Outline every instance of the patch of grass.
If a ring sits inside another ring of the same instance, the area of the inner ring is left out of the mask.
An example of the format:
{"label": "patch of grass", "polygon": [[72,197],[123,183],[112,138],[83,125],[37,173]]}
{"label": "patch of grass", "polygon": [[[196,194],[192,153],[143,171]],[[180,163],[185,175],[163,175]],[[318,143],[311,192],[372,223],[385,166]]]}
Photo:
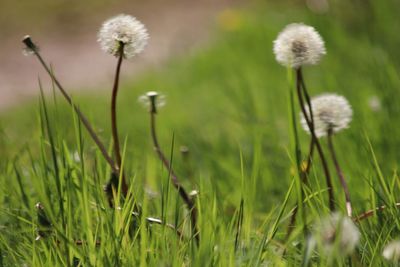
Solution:
{"label": "patch of grass", "polygon": [[[213,42],[193,56],[172,61],[160,71],[151,71],[133,82],[124,82],[119,95],[118,111],[121,140],[126,139],[125,166],[135,198],[141,203],[143,216],[165,217],[166,221],[177,225],[187,234],[189,230],[189,221],[182,202],[168,182],[168,173],[156,158],[150,141],[148,113],[137,101],[138,96],[149,90],[157,90],[167,95],[167,104],[158,115],[159,141],[168,155],[173,149],[173,165],[186,188],[199,190],[198,204],[201,237],[199,248],[192,240],[179,240],[171,229],[146,223],[145,219],[130,216],[134,202],[133,198],[128,198],[119,209],[108,209],[101,186],[108,180],[109,169],[67,105],[58,97],[56,106],[48,96],[46,109],[42,102],[22,108],[15,108],[1,115],[0,150],[1,226],[0,252],[5,265],[28,264],[40,266],[71,265],[78,262],[85,266],[190,265],[198,266],[217,265],[223,266],[242,265],[255,266],[262,264],[299,266],[306,256],[306,244],[301,227],[305,222],[300,218],[290,242],[283,242],[290,213],[297,200],[292,178],[295,159],[289,144],[291,136],[288,115],[288,87],[285,69],[276,64],[272,51],[272,42],[280,30],[288,23],[301,21],[314,26],[325,39],[328,53],[318,67],[305,68],[305,76],[311,95],[327,92],[336,92],[346,97],[353,107],[354,117],[350,128],[334,137],[338,158],[348,180],[355,214],[386,203],[391,208],[358,225],[363,236],[358,251],[352,259],[353,265],[384,265],[381,255],[382,246],[398,235],[400,222],[397,210],[392,206],[399,197],[398,168],[400,141],[399,93],[400,83],[400,53],[397,47],[400,37],[395,33],[399,4],[395,1],[334,1],[328,14],[313,14],[299,4],[284,2],[280,4],[257,3],[247,10],[230,10],[228,22],[222,17]],[[106,91],[96,94],[79,94],[74,99],[97,127],[105,141],[109,141],[109,97]],[[312,171],[308,198],[304,205],[309,225],[328,212],[326,190],[321,169],[316,166]],[[52,226],[50,236],[35,242],[38,224],[35,203],[40,201]],[[344,196],[332,165],[331,166],[339,209],[344,212]],[[329,260],[312,256],[311,264],[325,266]],[[300,130],[300,141],[304,151],[308,145],[308,136]],[[379,99],[380,108],[370,108],[371,98]],[[189,156],[180,155],[179,146],[189,147]],[[339,261],[338,265],[348,265],[348,259]],[[75,245],[75,240],[85,240],[83,245]],[[357,16],[353,15],[352,10],[359,10]]]}

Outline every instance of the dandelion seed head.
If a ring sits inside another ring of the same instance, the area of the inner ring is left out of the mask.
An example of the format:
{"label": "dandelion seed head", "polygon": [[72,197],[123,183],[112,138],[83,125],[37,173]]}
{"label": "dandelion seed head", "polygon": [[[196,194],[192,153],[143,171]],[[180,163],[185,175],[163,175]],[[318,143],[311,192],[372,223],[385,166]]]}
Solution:
{"label": "dandelion seed head", "polygon": [[336,247],[342,256],[351,254],[354,250],[358,243],[360,238],[360,233],[358,229],[350,218],[339,213],[335,212],[328,216],[315,226],[313,237],[317,245],[321,247],[324,252],[331,254]]}
{"label": "dandelion seed head", "polygon": [[152,103],[154,100],[155,106],[156,108],[160,108],[166,105],[166,96],[155,91],[150,91],[146,93],[140,96],[139,95],[138,101],[145,107],[151,109],[152,107]]}
{"label": "dandelion seed head", "polygon": [[277,62],[287,67],[298,68],[305,65],[313,65],[317,64],[326,52],[323,39],[313,27],[300,23],[294,23],[286,26],[279,34],[274,43],[273,49]]}
{"label": "dandelion seed head", "polygon": [[383,250],[382,255],[386,260],[392,261],[397,263],[400,262],[400,240],[395,240],[386,245]]}
{"label": "dandelion seed head", "polygon": [[[314,121],[314,128],[316,136],[319,137],[326,136],[330,130],[333,133],[339,132],[340,130],[348,128],[351,121],[353,112],[351,107],[349,103],[345,97],[335,94],[327,93],[315,97],[311,99],[311,104]],[[306,132],[310,133],[310,130],[305,119],[304,115],[300,112],[300,120],[302,127]],[[308,116],[310,116],[309,107],[307,104],[305,108]]]}
{"label": "dandelion seed head", "polygon": [[143,24],[133,16],[122,14],[111,18],[104,22],[98,34],[98,41],[102,49],[106,52],[111,54],[115,56],[119,56],[119,52],[121,44],[121,42],[124,46],[124,58],[131,58],[142,51],[146,45],[149,37],[147,30]]}

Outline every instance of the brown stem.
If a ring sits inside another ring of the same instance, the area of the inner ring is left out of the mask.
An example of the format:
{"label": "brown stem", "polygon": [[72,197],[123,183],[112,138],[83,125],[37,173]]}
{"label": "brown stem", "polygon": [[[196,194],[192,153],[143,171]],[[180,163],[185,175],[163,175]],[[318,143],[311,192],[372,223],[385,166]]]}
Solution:
{"label": "brown stem", "polygon": [[68,103],[72,106],[74,110],[94,141],[100,150],[103,156],[114,172],[118,172],[118,168],[114,161],[108,153],[107,150],[97,135],[87,119],[78,107],[73,103],[72,99],[65,90],[55,76],[53,72],[50,68],[45,62],[41,56],[38,50],[36,45],[31,40],[30,36],[26,36],[23,40],[23,42],[27,47],[31,51],[32,51],[53,81],[64,97]]}
{"label": "brown stem", "polygon": [[[120,145],[117,126],[117,119],[116,112],[117,100],[117,96],[119,85],[119,80],[121,67],[123,59],[124,51],[124,43],[120,42],[119,50],[119,54],[117,66],[114,81],[112,92],[111,107],[111,125],[114,148],[114,151],[118,168],[121,169],[122,160],[121,158]],[[121,182],[122,180],[122,191],[124,196],[128,195],[127,194],[128,188],[125,178],[124,174],[122,172]]]}
{"label": "brown stem", "polygon": [[[193,234],[196,240],[197,244],[199,243],[199,232],[197,228],[197,210],[195,204],[193,200],[185,190],[183,186],[179,182],[178,178],[171,165],[169,161],[166,157],[162,151],[157,139],[155,118],[156,114],[156,109],[151,107],[150,116],[150,121],[151,133],[154,149],[162,162],[169,172],[171,178],[171,182],[178,191],[179,194],[187,206],[190,213]],[[155,99],[152,100],[155,101]]]}
{"label": "brown stem", "polygon": [[333,144],[333,132],[330,128],[330,130],[328,130],[328,145],[332,159],[333,161],[343,189],[345,194],[346,206],[347,214],[350,218],[352,215],[352,208],[348,186],[342,171],[339,165],[339,163],[337,159]]}
{"label": "brown stem", "polygon": [[[301,167],[300,170],[301,180],[304,185],[308,184],[308,175],[311,168],[311,163],[314,151],[315,144],[315,140],[312,136],[310,143],[309,152],[307,158],[306,164],[306,168],[303,172],[303,170]],[[305,86],[304,80],[302,78],[302,92],[304,93],[309,109],[310,118],[309,116],[308,118],[308,114],[304,114],[306,119],[310,121],[313,130],[314,128],[314,118],[312,110],[311,101],[308,93]],[[288,240],[294,228],[296,222],[298,210],[298,206],[296,205],[293,210],[288,227],[288,228],[285,239]]]}
{"label": "brown stem", "polygon": [[[303,78],[302,73],[300,73],[301,75],[301,85],[303,90],[301,91],[303,92],[309,109],[309,113],[310,115],[309,119],[311,123],[312,128],[314,131],[314,116],[312,108],[311,99],[309,95]],[[315,144],[315,139],[312,137],[310,144],[309,153],[307,160],[306,172],[307,176],[310,170],[312,157],[313,155]]]}
{"label": "brown stem", "polygon": [[305,170],[306,178],[307,178],[311,168],[313,154],[315,149],[314,150],[315,146],[315,142],[313,138],[312,138],[310,142],[309,153],[307,159],[307,165]]}
{"label": "brown stem", "polygon": [[[328,190],[329,200],[329,206],[331,211],[335,211],[335,203],[334,199],[333,188],[331,178],[328,167],[326,159],[323,152],[322,147],[319,141],[316,136],[314,128],[309,118],[308,118],[303,97],[302,94],[302,83],[304,83],[302,75],[301,67],[296,70],[297,78],[296,86],[297,88],[297,93],[300,106],[302,112],[305,118],[307,124],[310,130],[311,135],[313,140],[314,140],[317,150],[321,160],[326,179],[327,186]],[[303,88],[303,92],[307,89]]]}
{"label": "brown stem", "polygon": [[[69,105],[72,106],[78,117],[83,124],[87,130],[89,134],[100,150],[104,158],[110,166],[112,171],[111,176],[114,177],[114,176],[118,177],[120,172],[119,167],[108,153],[106,148],[96,133],[86,117],[81,111],[78,106],[73,103],[72,98],[68,94],[54,74],[54,73],[44,60],[38,50],[36,44],[34,44],[29,35],[23,39],[23,42],[26,46],[37,58],[41,64],[63,96],[66,100]],[[113,179],[111,179],[105,187],[106,192],[110,206],[112,206],[112,200],[113,196],[112,191],[112,187],[114,186]]]}
{"label": "brown stem", "polygon": [[[355,218],[353,218],[354,223],[355,222],[359,222],[374,215],[376,212],[385,210],[387,208],[386,205],[383,205],[381,206],[371,210],[369,210],[365,212],[360,215],[359,215]],[[400,203],[395,203],[395,207],[400,207]]]}

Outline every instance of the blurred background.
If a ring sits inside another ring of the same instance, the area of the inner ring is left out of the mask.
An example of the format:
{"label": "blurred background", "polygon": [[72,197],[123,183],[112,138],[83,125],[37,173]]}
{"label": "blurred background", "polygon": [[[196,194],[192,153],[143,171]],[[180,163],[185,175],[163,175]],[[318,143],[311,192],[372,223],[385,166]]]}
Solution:
{"label": "blurred background", "polygon": [[46,77],[35,60],[24,57],[22,53],[23,46],[21,40],[27,34],[31,35],[34,41],[38,43],[44,55],[53,65],[58,76],[71,89],[81,89],[90,90],[110,82],[114,73],[113,65],[114,59],[100,50],[96,40],[98,30],[102,22],[111,17],[121,13],[131,14],[144,23],[148,29],[151,39],[145,51],[127,64],[123,73],[124,77],[133,77],[146,68],[159,68],[170,56],[189,54],[206,42],[216,22],[218,15],[226,9],[238,5],[241,0],[170,0],[166,1],[156,0],[97,0],[81,1],[49,0],[27,1],[1,0],[0,5],[0,110],[14,105],[37,95],[38,91],[37,80],[39,74],[42,78]]}

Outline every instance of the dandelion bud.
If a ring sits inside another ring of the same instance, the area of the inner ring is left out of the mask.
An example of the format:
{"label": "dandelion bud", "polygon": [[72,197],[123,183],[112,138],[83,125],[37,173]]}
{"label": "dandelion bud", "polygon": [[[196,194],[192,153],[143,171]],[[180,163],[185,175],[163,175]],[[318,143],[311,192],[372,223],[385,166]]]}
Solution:
{"label": "dandelion bud", "polygon": [[166,104],[166,98],[165,96],[154,91],[150,91],[145,94],[139,97],[138,100],[139,102],[143,104],[143,106],[148,107],[150,112],[153,113],[157,113],[157,108],[161,108],[162,107]]}
{"label": "dandelion bud", "polygon": [[38,48],[33,42],[30,36],[28,35],[24,36],[24,37],[22,41],[25,44],[25,48],[23,49],[23,53],[25,56],[29,56],[35,53],[35,51],[36,51],[40,50]]}
{"label": "dandelion bud", "polygon": [[304,65],[313,65],[317,64],[326,52],[323,40],[317,31],[313,27],[299,23],[294,23],[286,26],[283,31],[280,32],[277,38],[274,42],[273,50],[277,61],[284,66],[291,67],[296,69]]}
{"label": "dandelion bud", "polygon": [[[330,132],[335,133],[343,129],[348,128],[350,123],[352,119],[352,109],[347,99],[342,96],[334,94],[322,94],[311,99],[311,104],[314,122],[314,128],[316,136],[319,137],[326,136]],[[301,124],[303,128],[306,132],[310,133],[310,130],[308,126],[305,117],[301,112]],[[310,116],[309,107],[306,105],[306,112],[309,118]]]}
{"label": "dandelion bud", "polygon": [[144,25],[134,17],[127,15],[122,14],[112,18],[104,22],[98,34],[98,41],[102,49],[106,52],[118,57],[121,49],[121,45],[123,45],[123,56],[128,59],[141,52],[144,48],[147,43],[149,36],[146,29]]}
{"label": "dandelion bud", "polygon": [[329,254],[333,253],[336,248],[341,255],[345,256],[351,254],[354,250],[358,243],[360,238],[360,234],[358,228],[354,224],[351,218],[342,215],[338,213],[333,213],[328,217],[322,220],[319,225],[315,226],[315,231],[313,237],[317,245],[319,245],[322,250]]}
{"label": "dandelion bud", "polygon": [[400,262],[400,241],[398,240],[394,241],[393,241],[386,245],[384,249],[382,254],[384,258],[388,260],[393,262],[398,263]]}

